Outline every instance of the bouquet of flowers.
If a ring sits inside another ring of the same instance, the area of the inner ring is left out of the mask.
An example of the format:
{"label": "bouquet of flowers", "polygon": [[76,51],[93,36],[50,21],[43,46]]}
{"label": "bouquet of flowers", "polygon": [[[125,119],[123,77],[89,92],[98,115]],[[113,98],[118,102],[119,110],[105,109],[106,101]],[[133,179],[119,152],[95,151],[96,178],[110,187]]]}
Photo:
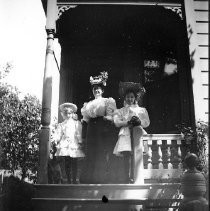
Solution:
{"label": "bouquet of flowers", "polygon": [[134,127],[136,126],[140,126],[141,124],[141,120],[138,118],[140,117],[134,116],[133,115],[130,121],[128,121],[128,124]]}

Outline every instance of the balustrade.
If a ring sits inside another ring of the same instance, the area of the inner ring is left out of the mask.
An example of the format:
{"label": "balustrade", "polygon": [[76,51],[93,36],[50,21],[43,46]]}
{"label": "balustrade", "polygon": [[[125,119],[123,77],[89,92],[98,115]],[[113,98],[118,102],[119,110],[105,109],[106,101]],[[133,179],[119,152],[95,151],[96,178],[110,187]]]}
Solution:
{"label": "balustrade", "polygon": [[181,145],[184,140],[183,136],[180,134],[147,134],[143,136],[143,139],[144,145],[148,145],[148,151],[146,157],[145,155],[146,160],[144,161],[145,165],[146,163],[145,168],[150,169],[181,169],[182,163],[181,164],[182,158],[182,154]]}

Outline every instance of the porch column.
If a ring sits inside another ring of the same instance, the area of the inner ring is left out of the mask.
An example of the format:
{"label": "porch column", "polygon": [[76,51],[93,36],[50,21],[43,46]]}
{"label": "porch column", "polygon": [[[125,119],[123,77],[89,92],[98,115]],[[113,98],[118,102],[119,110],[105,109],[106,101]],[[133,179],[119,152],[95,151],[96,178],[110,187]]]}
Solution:
{"label": "porch column", "polygon": [[54,57],[53,42],[54,40],[55,28],[57,1],[55,0],[48,0],[47,9],[47,23],[46,23],[47,41],[46,53],[45,62],[44,74],[43,83],[42,107],[41,124],[42,125],[41,130],[39,136],[39,161],[38,182],[40,184],[47,184],[48,182],[48,166],[50,137],[50,133],[51,113],[52,91],[52,76]]}

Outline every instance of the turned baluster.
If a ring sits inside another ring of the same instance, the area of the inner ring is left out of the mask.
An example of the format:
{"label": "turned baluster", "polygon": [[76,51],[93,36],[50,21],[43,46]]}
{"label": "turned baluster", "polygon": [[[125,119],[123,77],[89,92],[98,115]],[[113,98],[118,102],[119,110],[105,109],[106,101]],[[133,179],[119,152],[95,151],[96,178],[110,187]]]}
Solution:
{"label": "turned baluster", "polygon": [[152,169],[152,151],[151,147],[152,143],[152,140],[148,140],[148,166],[147,164],[148,169]]}
{"label": "turned baluster", "polygon": [[178,155],[177,153],[178,157],[178,160],[179,164],[178,165],[178,169],[181,169],[182,168],[181,157],[182,155],[180,146],[181,144],[181,140],[177,140],[178,150]]}
{"label": "turned baluster", "polygon": [[159,169],[163,169],[163,165],[162,160],[163,162],[162,157],[162,149],[161,148],[162,140],[158,140],[157,142],[158,146],[158,153],[159,157],[158,162],[159,162],[158,167]]}
{"label": "turned baluster", "polygon": [[171,162],[171,151],[170,146],[171,148],[171,142],[172,144],[171,140],[167,140],[167,157],[168,169],[173,169],[173,166]]}

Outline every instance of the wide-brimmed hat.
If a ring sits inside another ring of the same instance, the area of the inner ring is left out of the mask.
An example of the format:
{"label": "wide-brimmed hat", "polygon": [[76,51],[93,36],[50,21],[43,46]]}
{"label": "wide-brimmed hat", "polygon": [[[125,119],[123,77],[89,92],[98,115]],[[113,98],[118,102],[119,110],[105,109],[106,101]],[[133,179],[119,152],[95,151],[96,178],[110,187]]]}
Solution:
{"label": "wide-brimmed hat", "polygon": [[121,98],[125,97],[125,93],[126,94],[128,90],[131,91],[132,91],[137,94],[138,97],[143,96],[146,92],[145,88],[139,83],[129,82],[120,82],[119,85],[119,94]]}
{"label": "wide-brimmed hat", "polygon": [[97,76],[92,77],[94,76],[90,76],[90,83],[92,86],[97,85],[99,85],[106,86],[106,82],[108,78],[108,73],[104,71],[99,73],[101,74]]}
{"label": "wide-brimmed hat", "polygon": [[59,107],[62,113],[63,111],[64,113],[64,109],[67,108],[71,108],[73,111],[74,112],[78,111],[77,110],[77,106],[75,104],[66,102],[66,103],[61,104]]}

